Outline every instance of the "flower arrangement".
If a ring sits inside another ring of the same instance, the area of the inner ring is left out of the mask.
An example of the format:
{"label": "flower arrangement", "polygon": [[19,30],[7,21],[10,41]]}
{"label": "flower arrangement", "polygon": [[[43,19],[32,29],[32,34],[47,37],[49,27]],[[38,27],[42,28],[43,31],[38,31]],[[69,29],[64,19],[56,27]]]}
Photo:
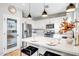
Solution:
{"label": "flower arrangement", "polygon": [[75,27],[75,24],[73,23],[68,22],[66,19],[62,19],[65,21],[61,23],[60,31],[58,32],[63,33],[64,33],[71,30]]}

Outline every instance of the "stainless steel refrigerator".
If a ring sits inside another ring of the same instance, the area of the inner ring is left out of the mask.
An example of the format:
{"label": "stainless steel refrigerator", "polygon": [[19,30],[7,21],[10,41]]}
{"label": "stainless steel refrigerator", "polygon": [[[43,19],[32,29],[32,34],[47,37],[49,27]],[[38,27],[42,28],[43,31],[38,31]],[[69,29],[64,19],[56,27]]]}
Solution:
{"label": "stainless steel refrigerator", "polygon": [[22,38],[32,37],[32,25],[30,24],[24,24],[23,22],[22,27]]}

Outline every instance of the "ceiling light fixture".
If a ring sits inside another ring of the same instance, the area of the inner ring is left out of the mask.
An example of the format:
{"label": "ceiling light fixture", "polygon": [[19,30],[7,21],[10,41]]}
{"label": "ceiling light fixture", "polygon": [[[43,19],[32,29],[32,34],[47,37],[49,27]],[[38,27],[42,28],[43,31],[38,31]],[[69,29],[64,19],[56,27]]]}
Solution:
{"label": "ceiling light fixture", "polygon": [[66,12],[74,12],[75,10],[75,5],[72,3],[70,3],[66,10]]}
{"label": "ceiling light fixture", "polygon": [[30,2],[29,5],[29,13],[27,17],[29,18],[27,19],[31,19],[32,17],[30,13]]}
{"label": "ceiling light fixture", "polygon": [[47,17],[48,16],[46,11],[45,8],[45,1],[44,4],[44,10],[42,14],[42,17]]}

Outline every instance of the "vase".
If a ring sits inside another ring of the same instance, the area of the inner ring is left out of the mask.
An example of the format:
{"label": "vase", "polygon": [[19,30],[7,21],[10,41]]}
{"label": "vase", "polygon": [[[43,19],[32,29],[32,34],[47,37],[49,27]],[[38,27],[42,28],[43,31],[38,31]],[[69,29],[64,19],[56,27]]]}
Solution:
{"label": "vase", "polygon": [[73,39],[71,38],[67,38],[66,42],[68,43],[66,44],[72,44],[73,43]]}
{"label": "vase", "polygon": [[73,32],[71,31],[69,31],[65,34],[67,35],[67,39],[66,40],[68,44],[72,44],[73,42]]}

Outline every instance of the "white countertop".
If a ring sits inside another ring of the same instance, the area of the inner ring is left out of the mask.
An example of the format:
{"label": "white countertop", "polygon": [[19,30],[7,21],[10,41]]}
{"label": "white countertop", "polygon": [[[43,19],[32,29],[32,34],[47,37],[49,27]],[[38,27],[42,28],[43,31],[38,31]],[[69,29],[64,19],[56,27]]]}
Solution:
{"label": "white countertop", "polygon": [[[66,44],[68,43],[64,40],[66,39],[62,39],[59,44],[59,42],[59,41],[53,38],[44,37],[40,36],[35,36],[37,37],[33,37],[22,39],[22,42],[26,42],[34,44],[41,46],[46,47],[50,49],[51,49],[63,52],[75,55],[79,55],[79,46],[77,46]],[[49,42],[53,42],[53,41],[58,43],[57,45],[53,46],[48,45]],[[31,42],[33,41],[38,41],[36,42]]]}

